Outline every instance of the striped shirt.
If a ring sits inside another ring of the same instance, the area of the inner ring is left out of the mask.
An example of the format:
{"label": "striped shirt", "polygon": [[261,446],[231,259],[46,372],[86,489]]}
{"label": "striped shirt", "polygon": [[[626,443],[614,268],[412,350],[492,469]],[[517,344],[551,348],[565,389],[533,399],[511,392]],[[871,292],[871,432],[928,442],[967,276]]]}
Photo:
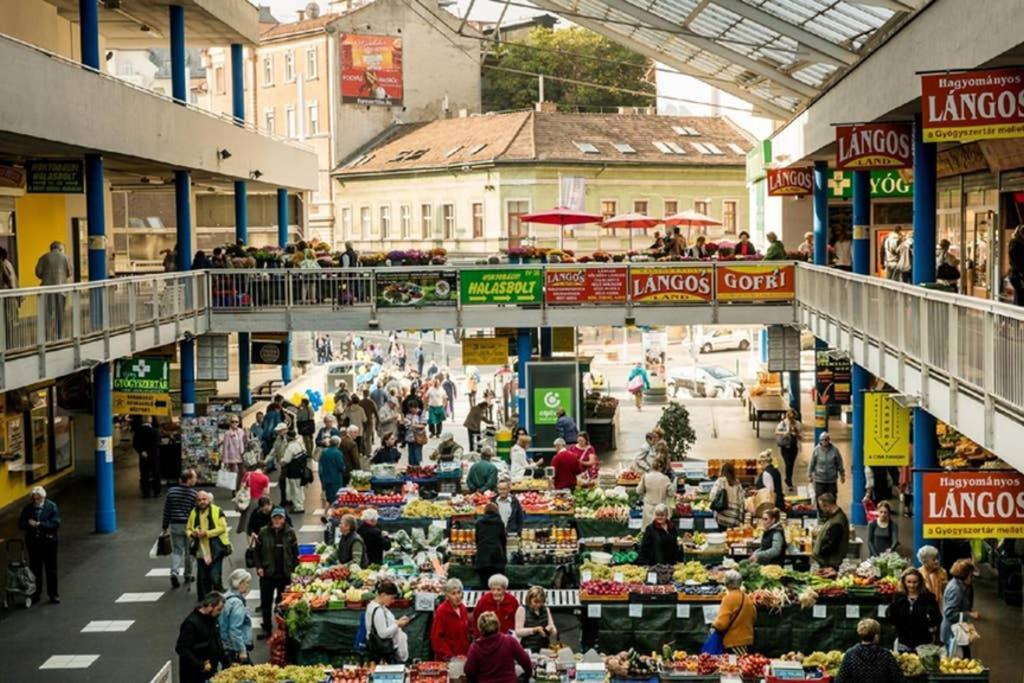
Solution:
{"label": "striped shirt", "polygon": [[169,490],[165,502],[163,513],[163,528],[167,528],[171,524],[186,524],[191,510],[195,507],[197,494],[193,488],[180,485],[174,485]]}

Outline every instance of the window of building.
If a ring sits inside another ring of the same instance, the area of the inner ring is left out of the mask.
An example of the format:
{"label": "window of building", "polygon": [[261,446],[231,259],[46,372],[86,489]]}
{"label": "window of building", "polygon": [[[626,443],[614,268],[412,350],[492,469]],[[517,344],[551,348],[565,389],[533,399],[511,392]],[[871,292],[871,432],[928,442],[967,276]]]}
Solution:
{"label": "window of building", "polygon": [[726,234],[734,234],[737,230],[737,201],[728,200],[722,202],[722,215],[723,229]]}
{"label": "window of building", "polygon": [[273,84],[273,55],[266,55],[263,59],[263,86],[269,86]]}
{"label": "window of building", "polygon": [[677,200],[664,200],[664,212],[665,216],[670,216],[678,213],[679,204]]}
{"label": "window of building", "polygon": [[352,232],[352,209],[349,207],[343,207],[341,211],[341,216],[342,238],[347,239],[353,237]]}
{"label": "window of building", "polygon": [[380,221],[381,239],[389,239],[391,236],[391,223],[390,206],[381,206],[379,211]]}
{"label": "window of building", "polygon": [[[633,203],[633,212],[638,214],[645,215],[649,215],[648,212],[649,204],[648,200],[635,200]],[[643,227],[642,232],[644,235],[648,235],[648,229],[644,228]]]}
{"label": "window of building", "polygon": [[[602,217],[606,220],[616,215],[618,211],[616,200],[602,200],[600,203]],[[613,227],[607,232],[614,237],[616,231]]]}
{"label": "window of building", "polygon": [[400,239],[408,239],[411,235],[411,206],[407,204],[400,205]]}
{"label": "window of building", "polygon": [[711,154],[716,155],[723,155],[724,153],[716,144],[709,142],[705,142],[704,145],[710,152]]}
{"label": "window of building", "polygon": [[421,239],[427,240],[432,238],[433,226],[433,207],[429,204],[421,204]]}
{"label": "window of building", "polygon": [[286,108],[286,135],[290,138],[297,138],[298,136],[296,112],[293,107],[290,106]]}
{"label": "window of building", "polygon": [[267,133],[272,135],[276,133],[275,128],[275,113],[273,108],[269,108],[264,111],[264,119],[265,129]]}
{"label": "window of building", "polygon": [[308,117],[308,135],[311,136],[318,135],[320,131],[319,126],[319,111],[318,102],[314,100],[307,105]]}
{"label": "window of building", "polygon": [[693,209],[696,213],[704,215],[708,215],[708,210],[709,206],[707,201],[701,200],[695,200],[693,205]]}
{"label": "window of building", "polygon": [[223,67],[218,67],[214,69],[214,75],[215,89],[218,94],[224,94],[226,90],[225,76]]}
{"label": "window of building", "polygon": [[449,158],[458,152],[464,147],[460,144],[451,148],[445,152],[445,158]]}
{"label": "window of building", "polygon": [[598,148],[594,144],[587,142],[583,142],[573,141],[573,143],[577,148],[580,151],[587,154],[598,154],[599,152]]}
{"label": "window of building", "polygon": [[448,240],[453,239],[455,235],[455,211],[454,204],[443,204],[442,209],[443,239]]}
{"label": "window of building", "polygon": [[658,150],[664,154],[673,154],[672,150],[662,141],[653,141],[653,144]]}
{"label": "window of building", "polygon": [[737,155],[744,156],[747,154],[741,147],[734,143],[728,143],[727,145],[732,152]]}
{"label": "window of building", "polygon": [[696,150],[702,154],[708,155],[713,154],[709,148],[702,143],[698,142],[691,142],[691,144]]}
{"label": "window of building", "polygon": [[508,239],[508,246],[511,248],[520,246],[521,240],[527,236],[525,225],[520,218],[531,210],[529,200],[509,200],[506,204],[507,229]]}
{"label": "window of building", "polygon": [[668,141],[665,143],[672,153],[679,155],[683,155],[687,152],[677,143],[673,141]]}
{"label": "window of building", "polygon": [[614,147],[622,154],[635,154],[636,150],[630,144],[626,143],[614,143]]}
{"label": "window of building", "polygon": [[360,207],[360,230],[358,238],[365,239],[370,236],[372,229],[372,216],[370,207]]}
{"label": "window of building", "polygon": [[467,151],[466,155],[470,156],[474,155],[478,153],[487,147],[487,143],[480,143],[475,145]]}
{"label": "window of building", "polygon": [[478,239],[484,237],[484,207],[483,203],[472,203],[472,214],[473,236],[474,239]]}
{"label": "window of building", "polygon": [[306,76],[307,80],[317,79],[318,75],[318,48],[314,46],[307,49],[306,54]]}
{"label": "window of building", "polygon": [[296,78],[295,72],[294,55],[294,51],[287,51],[284,55],[284,78],[285,82],[293,82]]}

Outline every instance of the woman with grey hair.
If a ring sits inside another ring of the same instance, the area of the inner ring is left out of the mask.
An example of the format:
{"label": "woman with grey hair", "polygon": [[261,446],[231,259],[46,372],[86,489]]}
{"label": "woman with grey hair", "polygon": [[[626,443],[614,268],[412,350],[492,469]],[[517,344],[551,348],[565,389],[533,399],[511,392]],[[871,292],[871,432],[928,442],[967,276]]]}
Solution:
{"label": "woman with grey hair", "polygon": [[233,663],[249,663],[249,652],[253,647],[251,618],[246,607],[246,598],[251,586],[252,576],[247,570],[239,568],[233,571],[228,577],[229,590],[225,597],[223,610],[218,617],[220,634],[227,659]]}
{"label": "woman with grey hair", "polygon": [[[479,599],[474,609],[471,625],[475,627],[481,615],[487,612],[492,612],[497,615],[500,623],[500,632],[508,633],[515,629],[515,617],[519,604],[515,596],[508,592],[509,580],[504,574],[493,574],[488,581],[488,592],[483,594]],[[479,636],[479,631],[474,628],[475,635]]]}
{"label": "woman with grey hair", "polygon": [[341,519],[339,527],[339,536],[337,542],[337,551],[336,556],[340,564],[347,564],[354,563],[365,569],[368,564],[365,542],[357,531],[357,519],[352,515],[345,514]]}
{"label": "woman with grey hair", "polygon": [[754,639],[754,624],[756,620],[756,607],[752,601],[746,597],[742,587],[742,576],[737,570],[728,570],[724,576],[726,592],[720,603],[719,613],[711,628],[720,634],[724,648],[734,654],[744,654]]}
{"label": "woman with grey hair", "polygon": [[318,466],[318,472],[321,485],[321,497],[329,505],[335,501],[338,491],[343,486],[345,470],[344,456],[340,448],[341,439],[337,434],[329,437],[327,447],[321,451]]}
{"label": "woman with grey hair", "polygon": [[681,559],[675,526],[672,524],[667,506],[659,503],[653,510],[653,521],[645,528],[638,556],[638,563],[645,566],[650,566],[664,564],[675,564]]}
{"label": "woman with grey hair", "polygon": [[949,578],[945,569],[941,566],[939,550],[931,545],[924,545],[918,550],[917,558],[921,565],[920,571],[924,580],[924,587],[936,597],[940,611],[943,606],[943,597]]}
{"label": "woman with grey hair", "polygon": [[468,653],[471,634],[468,611],[463,602],[463,584],[457,579],[449,579],[445,585],[445,599],[438,607],[435,612],[430,634],[432,651],[437,659],[444,661],[457,657],[463,657]]}

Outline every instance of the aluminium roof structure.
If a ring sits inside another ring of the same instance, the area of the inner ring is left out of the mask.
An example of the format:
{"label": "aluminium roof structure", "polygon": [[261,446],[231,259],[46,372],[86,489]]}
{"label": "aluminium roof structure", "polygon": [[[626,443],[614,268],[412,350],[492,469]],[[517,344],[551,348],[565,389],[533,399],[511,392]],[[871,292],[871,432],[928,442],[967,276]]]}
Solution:
{"label": "aluminium roof structure", "polygon": [[929,0],[531,0],[532,4],[600,34],[684,74],[692,76],[751,103],[758,114],[783,121],[794,115]]}

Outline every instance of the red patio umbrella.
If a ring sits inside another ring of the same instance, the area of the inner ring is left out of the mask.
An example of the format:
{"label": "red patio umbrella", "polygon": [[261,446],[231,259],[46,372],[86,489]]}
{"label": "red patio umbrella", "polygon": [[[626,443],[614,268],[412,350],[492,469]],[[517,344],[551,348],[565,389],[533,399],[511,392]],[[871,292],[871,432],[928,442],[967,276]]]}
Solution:
{"label": "red patio umbrella", "polygon": [[722,226],[721,222],[715,219],[691,210],[686,210],[667,217],[664,220],[665,225],[671,227],[680,226],[684,226],[688,228],[687,237],[688,242],[690,238],[690,229],[695,227],[702,228],[706,228],[710,226]]}
{"label": "red patio umbrella", "polygon": [[613,229],[620,228],[629,230],[629,251],[632,251],[633,241],[632,230],[639,229],[647,229],[658,225],[665,222],[661,219],[635,213],[617,215],[605,220],[601,223],[602,227]]}
{"label": "red patio umbrella", "polygon": [[550,210],[521,216],[520,221],[545,224],[559,225],[559,249],[563,247],[564,227],[568,225],[573,225],[593,223],[598,223],[603,220],[603,216],[599,214],[593,214],[564,207],[557,207]]}

